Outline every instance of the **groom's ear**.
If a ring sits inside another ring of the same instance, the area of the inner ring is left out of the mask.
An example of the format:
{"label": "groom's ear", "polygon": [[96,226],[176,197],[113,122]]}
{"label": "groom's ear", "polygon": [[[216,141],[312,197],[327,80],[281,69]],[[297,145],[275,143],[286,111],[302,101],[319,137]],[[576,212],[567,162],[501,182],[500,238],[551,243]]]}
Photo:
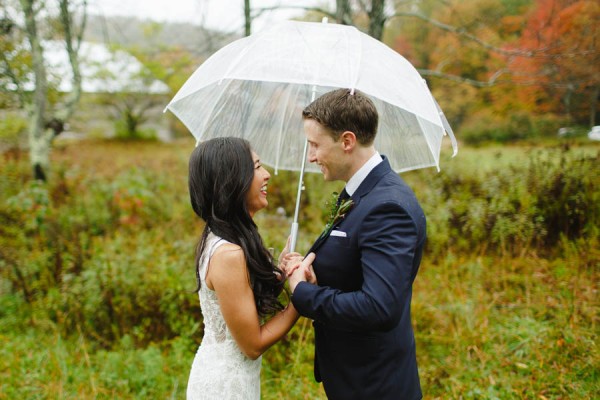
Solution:
{"label": "groom's ear", "polygon": [[344,131],[340,136],[340,137],[344,151],[348,152],[352,150],[355,146],[357,141],[356,136],[353,132],[349,131]]}

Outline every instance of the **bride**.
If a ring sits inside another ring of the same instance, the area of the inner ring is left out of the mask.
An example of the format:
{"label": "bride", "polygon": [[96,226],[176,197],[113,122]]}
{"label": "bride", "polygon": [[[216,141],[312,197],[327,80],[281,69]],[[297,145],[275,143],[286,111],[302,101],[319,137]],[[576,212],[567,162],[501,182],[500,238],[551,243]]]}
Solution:
{"label": "bride", "polygon": [[[196,214],[206,222],[196,253],[196,275],[204,323],[204,336],[193,362],[187,388],[187,399],[260,399],[261,355],[288,332],[300,316],[290,302],[285,308],[277,298],[283,290],[285,272],[275,266],[271,255],[265,247],[252,218],[256,212],[267,206],[267,184],[271,176],[264,168],[246,140],[223,136],[200,143],[191,155],[189,163],[189,188],[192,207]],[[309,255],[301,265],[308,279],[315,280],[309,268],[315,255]],[[289,261],[300,262],[297,253],[288,254],[285,249],[282,266]],[[269,320],[261,325],[264,319],[270,316]]]}

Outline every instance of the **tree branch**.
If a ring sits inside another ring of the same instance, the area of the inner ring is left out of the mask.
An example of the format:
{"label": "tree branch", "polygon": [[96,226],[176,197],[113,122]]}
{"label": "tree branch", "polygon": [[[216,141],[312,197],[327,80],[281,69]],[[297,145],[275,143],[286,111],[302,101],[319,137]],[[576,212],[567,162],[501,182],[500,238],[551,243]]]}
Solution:
{"label": "tree branch", "polygon": [[[552,88],[565,89],[572,87],[574,82],[564,83],[549,81],[542,81],[538,79],[531,79],[520,81],[516,81],[513,79],[509,79],[499,80],[500,76],[507,74],[514,76],[509,69],[501,69],[497,71],[486,81],[482,81],[445,73],[438,70],[420,69],[416,70],[423,76],[427,76],[439,78],[452,81],[459,83],[468,84],[472,86],[481,88],[490,87],[501,84],[507,84],[519,86],[543,86]],[[585,83],[583,80],[575,84]]]}
{"label": "tree branch", "polygon": [[74,26],[72,13],[69,9],[69,0],[60,0],[60,20],[64,30],[66,50],[68,55],[72,73],[72,85],[73,89],[67,98],[64,106],[57,114],[58,120],[66,121],[72,115],[81,96],[81,91],[82,79],[78,52],[80,48],[87,19],[87,0],[83,0],[82,22],[78,32],[74,35],[73,30]]}
{"label": "tree branch", "polygon": [[25,29],[28,40],[31,47],[31,52],[34,75],[35,83],[33,106],[32,125],[31,130],[33,137],[37,137],[43,134],[44,127],[45,123],[44,119],[47,103],[47,75],[43,57],[43,50],[40,41],[37,24],[36,17],[38,10],[35,10],[35,0],[20,0],[25,17]]}
{"label": "tree branch", "polygon": [[460,83],[465,83],[475,87],[490,87],[497,84],[496,80],[497,78],[495,73],[494,75],[494,79],[490,78],[490,80],[486,81],[481,81],[463,77],[456,75],[444,73],[440,71],[431,70],[427,69],[416,69],[422,76],[428,76],[435,77]]}
{"label": "tree branch", "polygon": [[531,50],[526,50],[522,49],[512,50],[498,47],[484,41],[474,35],[469,33],[463,28],[458,28],[441,22],[428,17],[418,12],[399,12],[387,17],[387,20],[398,17],[415,17],[427,22],[438,28],[458,35],[476,43],[484,48],[493,52],[509,56],[518,56],[531,58],[536,57],[551,59],[569,58],[587,55],[595,53],[595,50],[590,50],[566,53],[551,53],[552,48],[548,47]]}
{"label": "tree branch", "polygon": [[456,34],[476,43],[486,49],[498,53],[505,55],[533,57],[537,51],[545,51],[542,49],[534,51],[526,50],[509,50],[497,47],[482,40],[474,35],[470,34],[463,28],[458,28],[433,19],[417,12],[398,12],[386,18],[386,22],[391,19],[401,17],[411,17],[418,18],[442,30]]}
{"label": "tree branch", "polygon": [[9,77],[13,84],[15,85],[16,89],[17,96],[19,100],[19,106],[22,107],[26,104],[26,100],[24,91],[19,80],[14,72],[8,59],[5,52],[2,52],[2,61],[4,65],[4,69],[3,74]]}

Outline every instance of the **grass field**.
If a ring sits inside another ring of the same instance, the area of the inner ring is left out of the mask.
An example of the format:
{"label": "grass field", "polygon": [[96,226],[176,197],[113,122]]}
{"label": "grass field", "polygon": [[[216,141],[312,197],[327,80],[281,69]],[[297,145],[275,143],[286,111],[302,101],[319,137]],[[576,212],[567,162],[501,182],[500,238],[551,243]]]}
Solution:
{"label": "grass field", "polygon": [[[53,170],[48,185],[32,184],[25,154],[0,155],[0,290],[0,399],[184,399],[188,371],[202,335],[201,316],[194,288],[193,249],[202,226],[190,210],[187,189],[187,160],[194,141],[180,140],[169,144],[107,141],[58,142],[53,153]],[[433,169],[402,174],[420,199],[428,217],[429,243],[415,284],[412,308],[422,386],[426,399],[592,399],[600,398],[598,339],[599,224],[600,212],[599,145],[576,143],[548,144],[541,146],[493,146],[462,149],[454,160],[444,155],[440,174]],[[312,332],[309,320],[301,319],[286,339],[269,350],[263,357],[262,394],[263,399],[325,399],[323,390],[312,378]],[[266,244],[278,252],[288,234],[298,174],[283,172],[271,178],[269,210],[256,216]],[[306,177],[299,246],[304,251],[321,229],[324,218],[324,198],[341,183],[324,183],[317,173]],[[274,211],[283,206],[285,216]]]}

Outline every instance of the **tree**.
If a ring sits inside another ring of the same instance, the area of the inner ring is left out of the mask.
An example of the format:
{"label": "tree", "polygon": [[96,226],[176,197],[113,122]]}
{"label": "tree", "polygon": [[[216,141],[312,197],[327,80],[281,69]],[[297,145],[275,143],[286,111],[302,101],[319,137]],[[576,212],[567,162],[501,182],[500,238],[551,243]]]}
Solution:
{"label": "tree", "polygon": [[325,16],[341,24],[361,26],[365,24],[365,29],[369,35],[381,41],[386,21],[385,8],[386,0],[373,0],[369,1],[355,0],[336,0],[336,6],[334,11],[320,7],[292,6],[273,6],[258,8],[256,9],[251,7],[250,0],[244,0],[245,30],[246,37],[251,33],[250,28],[252,20],[259,16],[264,12],[282,8],[293,9],[300,9],[316,15]]}
{"label": "tree", "polygon": [[149,119],[149,111],[166,102],[166,95],[170,93],[170,89],[162,82],[158,80],[153,72],[128,51],[123,50],[120,45],[109,46],[98,44],[86,43],[85,54],[93,55],[93,60],[85,60],[88,71],[92,73],[89,80],[97,83],[100,90],[98,100],[111,115],[111,119],[114,123],[116,137],[123,139],[130,139],[153,138],[154,135],[141,131],[141,125]]}
{"label": "tree", "polygon": [[[334,10],[318,7],[294,7],[307,10],[306,19],[317,21],[324,15],[342,24],[354,25],[372,36],[389,44],[412,62],[421,74],[427,78],[430,87],[445,110],[447,101],[454,112],[451,118],[454,126],[471,117],[476,118],[479,110],[487,110],[490,120],[502,123],[514,117],[522,131],[531,131],[533,118],[545,118],[544,111],[558,112],[557,103],[580,120],[583,104],[591,104],[586,109],[591,110],[590,121],[594,123],[598,107],[599,86],[597,82],[598,66],[597,34],[600,24],[595,16],[598,3],[591,0],[458,0],[336,0]],[[537,27],[529,21],[536,12],[532,10],[549,10],[558,16],[552,29],[562,36],[542,41],[522,40],[531,31],[532,36],[546,36],[546,26]],[[563,123],[555,118],[541,122],[539,131],[550,132],[555,124]],[[252,16],[278,7],[253,9]],[[554,102],[550,93],[558,91],[562,95]],[[456,87],[465,83],[477,89],[473,90]],[[563,26],[557,22],[569,20],[569,24]],[[554,41],[561,45],[550,45]]]}
{"label": "tree", "polygon": [[[30,159],[35,179],[46,180],[46,175],[50,165],[49,156],[54,138],[63,132],[65,124],[74,111],[81,94],[81,75],[79,67],[78,51],[81,44],[86,21],[87,0],[59,0],[55,3],[32,0],[21,0],[10,9],[14,11],[13,18],[4,18],[2,35],[3,47],[12,51],[8,54],[4,54],[1,60],[3,69],[8,77],[10,85],[19,98],[19,102],[27,111],[29,118],[29,145]],[[52,37],[60,37],[65,46],[71,69],[71,77],[72,91],[55,103],[51,99],[52,89],[49,83],[43,41]],[[29,93],[27,74],[31,72],[33,76],[33,91]],[[23,61],[30,61],[26,64],[19,64]],[[27,45],[23,48],[22,39]],[[26,53],[31,54],[28,60]],[[17,24],[22,20],[22,25]]]}
{"label": "tree", "polygon": [[495,120],[505,119],[513,109],[522,109],[513,104],[506,104],[506,99],[516,98],[507,66],[507,58],[520,53],[521,49],[506,47],[519,37],[521,24],[519,17],[527,7],[526,2],[513,0],[473,0],[468,2],[453,0],[442,2],[438,0],[422,0],[400,4],[386,26],[386,38],[393,48],[408,59],[427,80],[430,88],[455,129],[464,124],[478,123],[483,111]]}
{"label": "tree", "polygon": [[536,102],[539,107],[547,112],[562,113],[575,123],[588,123],[592,126],[596,124],[596,116],[598,112],[598,98],[600,94],[600,11],[599,2],[588,0],[536,0],[536,6],[527,17],[525,29],[519,43],[522,48],[543,48],[544,52],[535,57],[517,57],[512,61],[511,68],[521,73],[517,80],[526,86],[520,91],[520,95]]}
{"label": "tree", "polygon": [[[189,50],[181,46],[165,45],[160,37],[164,26],[154,23],[150,23],[145,25],[144,34],[144,46],[129,46],[125,49],[135,57],[144,67],[144,72],[146,79],[150,78],[161,81],[168,86],[170,92],[168,97],[172,97],[181,87],[202,61],[202,57],[195,55]],[[175,133],[179,131],[185,131],[185,136],[190,135],[178,119],[169,114],[168,117],[171,133]],[[156,99],[164,103],[164,99],[153,95],[150,99],[156,105]],[[207,32],[205,37],[209,38],[212,36]]]}
{"label": "tree", "polygon": [[[414,38],[406,29],[398,29],[399,25],[416,27],[416,30],[428,36],[432,31],[436,37],[454,37],[454,42],[477,47],[482,54],[496,53],[506,56],[522,55],[531,57],[531,51],[522,51],[518,49],[507,49],[501,41],[489,42],[490,34],[494,30],[486,28],[486,21],[496,21],[512,12],[518,12],[533,0],[475,0],[468,2],[460,0],[398,0],[394,1],[378,0],[336,0],[335,10],[319,7],[291,6],[274,6],[255,9],[250,7],[248,0],[246,10],[251,9],[249,21],[259,16],[264,12],[281,8],[306,10],[306,19],[318,21],[324,16],[343,24],[355,26],[377,39],[388,43],[396,39],[397,34],[407,35]],[[482,87],[493,85],[497,77],[493,72],[487,81],[481,81],[458,75],[442,73],[438,70],[421,67],[420,72],[425,75],[443,78]],[[427,62],[431,52],[431,47],[422,42],[417,41],[421,50],[421,54]],[[470,12],[475,19],[462,17],[461,8]],[[397,33],[393,35],[386,34],[387,30]],[[458,21],[456,25],[450,24],[451,20]],[[409,41],[404,41],[402,45],[407,45]],[[442,17],[436,20],[436,16]]]}
{"label": "tree", "polygon": [[251,25],[252,21],[251,14],[251,7],[250,0],[244,0],[244,13],[245,29],[245,33],[244,31],[245,36],[249,36],[251,33]]}

